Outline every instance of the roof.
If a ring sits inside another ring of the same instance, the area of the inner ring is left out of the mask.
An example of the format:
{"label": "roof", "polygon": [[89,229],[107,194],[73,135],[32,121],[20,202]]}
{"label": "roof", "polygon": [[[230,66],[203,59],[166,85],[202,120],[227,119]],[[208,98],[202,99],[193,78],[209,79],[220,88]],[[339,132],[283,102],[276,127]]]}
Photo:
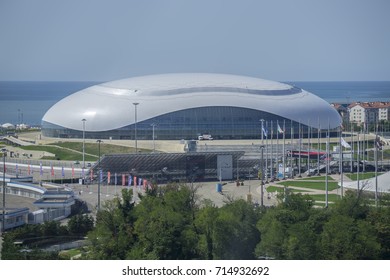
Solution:
{"label": "roof", "polygon": [[390,108],[390,102],[354,102],[348,106],[348,108],[352,108],[356,106],[360,106],[366,109],[370,109],[370,108],[374,109],[385,108]]}
{"label": "roof", "polygon": [[[320,123],[321,127],[329,127],[334,128],[340,125],[341,119],[337,111],[322,99],[304,90],[287,84],[255,78],[234,75],[199,73],[183,73],[181,74],[168,74],[137,77],[109,82],[93,86],[77,92],[63,99],[50,108],[44,116],[43,121],[64,127],[81,131],[83,127],[82,119],[86,119],[85,126],[85,131],[103,131],[121,128],[135,123],[135,107],[134,103],[138,104],[137,118],[139,122],[165,114],[186,109],[213,106],[226,106],[247,108],[272,113],[305,124],[310,124],[315,127]],[[68,114],[71,107],[73,114]]]}

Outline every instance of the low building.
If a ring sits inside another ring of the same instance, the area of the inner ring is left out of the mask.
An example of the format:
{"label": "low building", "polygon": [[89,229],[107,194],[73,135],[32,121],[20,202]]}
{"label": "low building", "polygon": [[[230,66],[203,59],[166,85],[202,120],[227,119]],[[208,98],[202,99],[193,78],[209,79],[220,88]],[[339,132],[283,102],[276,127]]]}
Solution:
{"label": "low building", "polygon": [[390,106],[390,102],[354,102],[348,106],[349,114],[349,120],[351,123],[355,123],[359,125],[372,124],[378,121],[382,121],[382,120],[386,121],[390,120],[390,112],[389,114]]}

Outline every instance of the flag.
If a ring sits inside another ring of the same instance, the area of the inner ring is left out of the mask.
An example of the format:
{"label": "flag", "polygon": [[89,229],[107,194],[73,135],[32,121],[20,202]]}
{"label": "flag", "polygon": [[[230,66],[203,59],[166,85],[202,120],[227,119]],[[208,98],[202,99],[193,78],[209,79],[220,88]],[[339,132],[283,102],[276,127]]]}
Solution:
{"label": "flag", "polygon": [[63,179],[65,176],[64,167],[62,167],[62,174],[61,172]]}
{"label": "flag", "polygon": [[114,176],[114,183],[116,187],[117,184],[117,173],[115,173]]}
{"label": "flag", "polygon": [[377,136],[375,140],[376,146],[378,149],[378,150],[382,150],[383,143],[381,141],[379,136]]}
{"label": "flag", "polygon": [[138,181],[138,185],[141,186],[142,184],[142,178],[139,178]]}
{"label": "flag", "polygon": [[40,176],[44,175],[43,174],[42,162],[41,164],[40,162]]}
{"label": "flag", "polygon": [[18,174],[18,164],[16,164],[15,168],[15,172],[17,176]]}
{"label": "flag", "polygon": [[145,191],[147,187],[147,182],[148,182],[145,178],[143,181],[143,187]]}
{"label": "flag", "polygon": [[284,132],[279,125],[278,123],[277,125],[277,129],[278,133],[284,133]]}
{"label": "flag", "polygon": [[129,173],[129,179],[128,186],[130,187],[132,183],[132,177]]}
{"label": "flag", "polygon": [[75,175],[74,166],[72,164],[72,179]]}
{"label": "flag", "polygon": [[54,176],[54,168],[51,164],[51,176]]}
{"label": "flag", "polygon": [[266,128],[262,127],[262,131],[264,136],[267,137],[267,132]]}
{"label": "flag", "polygon": [[350,150],[351,146],[345,141],[345,139],[341,137],[341,145],[346,148],[349,148]]}
{"label": "flag", "polygon": [[134,186],[137,186],[137,178],[138,177],[134,176]]}
{"label": "flag", "polygon": [[82,178],[84,178],[85,177],[84,166],[82,169]]}
{"label": "flag", "polygon": [[110,184],[110,180],[111,174],[109,170],[107,173],[107,182],[108,186]]}
{"label": "flag", "polygon": [[125,180],[125,174],[122,174],[122,186],[125,186],[125,182],[126,178]]}
{"label": "flag", "polygon": [[29,176],[31,172],[30,165],[28,165],[28,174]]}
{"label": "flag", "polygon": [[103,180],[103,172],[101,169],[100,171],[99,174],[100,172],[99,177],[101,183]]}
{"label": "flag", "polygon": [[90,169],[90,176],[91,182],[93,179],[93,171],[94,170]]}

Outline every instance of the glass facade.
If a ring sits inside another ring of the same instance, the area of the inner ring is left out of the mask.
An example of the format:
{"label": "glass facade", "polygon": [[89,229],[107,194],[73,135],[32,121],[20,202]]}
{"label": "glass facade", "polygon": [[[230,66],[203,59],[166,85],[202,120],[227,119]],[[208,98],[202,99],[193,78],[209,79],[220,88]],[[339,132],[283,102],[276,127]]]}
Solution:
{"label": "glass facade", "polygon": [[[204,107],[181,110],[165,114],[146,120],[137,123],[137,140],[149,140],[153,139],[153,125],[154,127],[154,136],[156,140],[184,140],[198,139],[198,135],[209,134],[215,139],[261,139],[261,124],[260,119],[264,120],[263,124],[271,139],[271,133],[276,139],[277,125],[286,131],[286,138],[291,138],[291,131],[294,138],[298,138],[299,124],[288,119],[262,111],[239,107],[217,106]],[[85,132],[85,137],[89,139],[135,139],[135,125],[133,124],[125,127],[113,130],[97,132]],[[82,131],[69,129],[51,124],[43,121],[42,126],[42,131],[43,135],[48,137],[71,138],[82,138]],[[307,126],[301,125],[301,132],[303,138],[307,137],[308,130]],[[317,130],[312,128],[313,137],[317,136]]]}

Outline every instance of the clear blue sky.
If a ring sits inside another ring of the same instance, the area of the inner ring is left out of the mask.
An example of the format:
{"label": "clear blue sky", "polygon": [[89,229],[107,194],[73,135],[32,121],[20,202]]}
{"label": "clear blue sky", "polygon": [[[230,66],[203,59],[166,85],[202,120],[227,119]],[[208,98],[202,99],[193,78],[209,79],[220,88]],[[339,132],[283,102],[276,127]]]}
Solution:
{"label": "clear blue sky", "polygon": [[386,0],[184,0],[90,0],[0,0],[0,80],[69,80],[104,81],[149,74],[176,72],[212,72],[245,75],[280,81],[390,80],[390,1]]}

